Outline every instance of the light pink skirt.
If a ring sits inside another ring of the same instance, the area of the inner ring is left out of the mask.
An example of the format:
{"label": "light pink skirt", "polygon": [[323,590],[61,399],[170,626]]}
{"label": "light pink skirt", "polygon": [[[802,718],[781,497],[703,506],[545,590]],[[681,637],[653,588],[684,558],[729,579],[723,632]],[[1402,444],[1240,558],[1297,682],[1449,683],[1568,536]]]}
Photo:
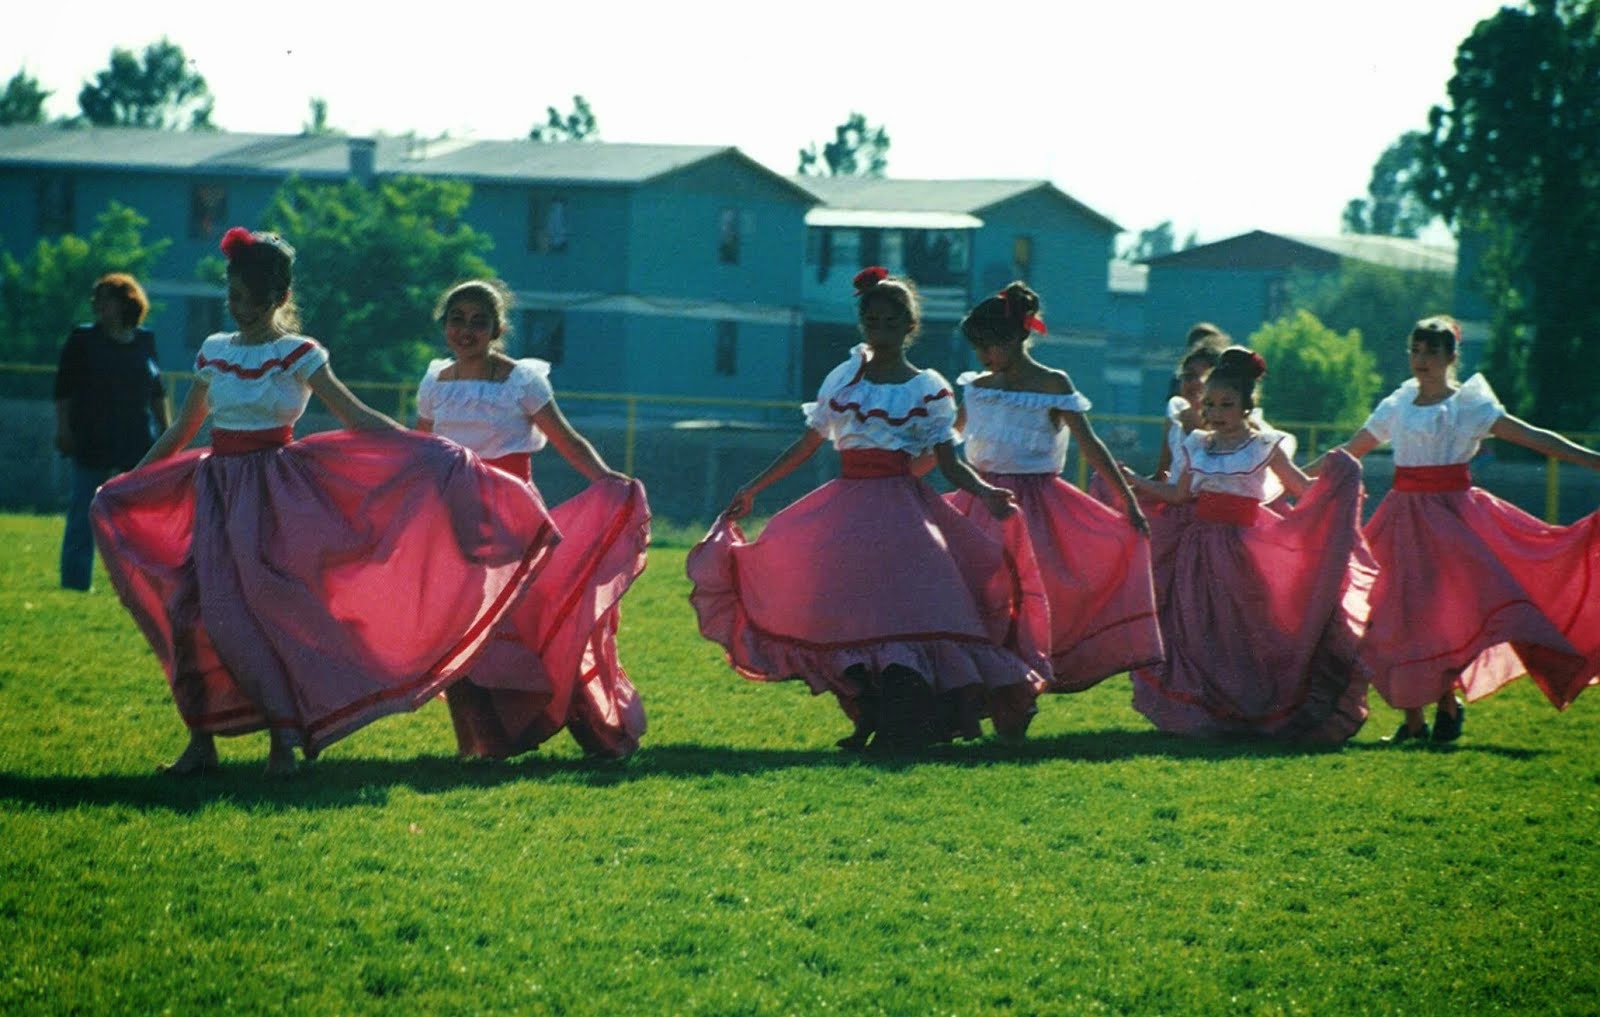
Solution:
{"label": "light pink skirt", "polygon": [[[1015,491],[1050,605],[1051,692],[1074,692],[1087,689],[1109,676],[1163,661],[1163,648],[1155,608],[1148,540],[1130,525],[1125,515],[1113,510],[1053,474],[983,474],[985,481]],[[999,539],[1001,527],[980,501],[960,490],[945,497],[978,526]]]}
{"label": "light pink skirt", "polygon": [[445,440],[408,432],[333,432],[278,447],[234,455],[192,450],[113,479],[101,488],[91,509],[95,536],[113,584],[165,669],[179,713],[193,731],[237,735],[271,726],[310,755],[377,718],[421,705],[462,674],[560,537],[532,489]]}
{"label": "light pink skirt", "polygon": [[1383,698],[1396,708],[1424,707],[1459,687],[1470,701],[1481,698],[1528,673],[1553,705],[1563,709],[1600,674],[1600,511],[1565,527],[1548,525],[1484,490],[1473,488],[1463,491],[1432,493],[1391,491],[1365,528],[1381,570],[1373,594],[1373,620],[1361,653]]}
{"label": "light pink skirt", "polygon": [[858,681],[846,672],[859,667],[876,674],[895,664],[920,674],[937,696],[962,690],[974,693],[1001,732],[1021,733],[1034,711],[1033,699],[1046,687],[1049,607],[1020,514],[1012,514],[997,539],[964,517],[921,480],[903,476],[832,480],[774,516],[758,539],[749,543],[735,523],[720,519],[689,555],[686,564],[701,633],[724,647],[732,667],[755,681],[804,680],[814,693],[832,692],[848,716],[857,717]]}
{"label": "light pink skirt", "polygon": [[1368,674],[1356,657],[1368,618],[1368,597],[1377,567],[1359,529],[1362,493],[1359,465],[1344,452],[1330,453],[1321,475],[1286,517],[1263,507],[1253,526],[1199,520],[1193,505],[1163,506],[1152,518],[1152,564],[1167,661],[1162,665],[1134,671],[1134,706],[1162,730],[1197,735],[1266,737],[1335,744],[1352,736],[1366,719]]}
{"label": "light pink skirt", "polygon": [[646,726],[643,704],[618,659],[616,640],[621,598],[645,568],[650,516],[643,486],[639,481],[600,480],[551,511],[563,538],[524,596],[499,628],[468,676],[446,691],[461,754],[505,758],[534,748],[564,727],[591,754],[621,758],[635,751]]}

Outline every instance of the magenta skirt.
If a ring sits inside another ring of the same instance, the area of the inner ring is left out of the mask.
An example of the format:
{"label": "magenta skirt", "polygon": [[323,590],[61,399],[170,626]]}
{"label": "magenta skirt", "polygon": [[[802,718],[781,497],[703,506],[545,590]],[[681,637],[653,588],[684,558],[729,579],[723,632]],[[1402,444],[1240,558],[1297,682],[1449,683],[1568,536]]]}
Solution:
{"label": "magenta skirt", "polygon": [[[984,474],[985,481],[1015,492],[1049,601],[1051,682],[1049,692],[1084,691],[1109,676],[1160,663],[1164,656],[1152,585],[1149,543],[1125,517],[1053,474]],[[1001,525],[971,494],[958,491],[945,497],[975,524],[999,540]]]}
{"label": "magenta skirt", "polygon": [[1320,477],[1285,517],[1260,506],[1249,524],[1204,521],[1193,504],[1163,507],[1152,516],[1152,563],[1166,662],[1134,671],[1134,706],[1162,730],[1193,735],[1267,737],[1336,744],[1356,733],[1367,716],[1368,675],[1356,655],[1369,615],[1368,600],[1377,566],[1360,532],[1360,466],[1343,451],[1330,454]]}
{"label": "magenta skirt", "polygon": [[646,727],[644,708],[618,657],[616,638],[622,597],[645,568],[651,518],[642,483],[602,479],[551,511],[563,539],[465,678],[446,692],[461,754],[505,758],[532,749],[565,727],[588,753],[619,758],[634,752]]}
{"label": "magenta skirt", "polygon": [[96,539],[113,584],[166,671],[178,712],[193,731],[230,735],[272,727],[311,755],[382,715],[416,708],[463,674],[559,538],[554,524],[531,490],[453,443],[407,431],[322,433],[291,444],[231,455],[192,450],[113,479],[98,491],[91,514]]}
{"label": "magenta skirt", "polygon": [[1373,620],[1361,654],[1373,673],[1373,684],[1388,703],[1397,708],[1423,708],[1458,687],[1470,701],[1481,698],[1527,673],[1553,705],[1563,709],[1600,674],[1600,511],[1565,527],[1546,524],[1484,490],[1472,489],[1433,493],[1390,491],[1365,529],[1381,570],[1373,594]]}
{"label": "magenta skirt", "polygon": [[922,480],[900,475],[831,481],[774,515],[758,539],[748,543],[736,524],[721,518],[688,556],[686,566],[701,633],[724,647],[730,664],[745,677],[757,681],[804,680],[814,693],[833,692],[847,716],[856,717],[860,685],[848,672],[857,667],[877,674],[893,664],[919,673],[936,693],[973,692],[1000,732],[1023,732],[1048,675],[1048,603],[1020,514],[1015,514],[999,529],[1000,539],[969,521]]}

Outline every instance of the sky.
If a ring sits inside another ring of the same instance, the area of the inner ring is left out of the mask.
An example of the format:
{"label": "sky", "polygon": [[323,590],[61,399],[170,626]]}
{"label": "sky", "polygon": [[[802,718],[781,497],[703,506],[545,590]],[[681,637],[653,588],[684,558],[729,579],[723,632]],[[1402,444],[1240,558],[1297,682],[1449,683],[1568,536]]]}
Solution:
{"label": "sky", "polygon": [[77,93],[119,47],[139,51],[163,35],[181,47],[211,88],[218,127],[242,132],[297,133],[308,120],[311,96],[327,100],[331,125],[352,134],[402,133],[495,139],[523,138],[551,104],[566,112],[575,93],[587,97],[605,141],[732,145],[781,174],[794,172],[800,147],[825,140],[852,110],[887,128],[891,139],[888,174],[904,178],[1044,179],[1125,227],[1130,234],[1170,219],[1178,236],[1213,241],[1254,229],[1288,233],[1336,234],[1345,203],[1364,194],[1375,159],[1404,131],[1424,128],[1430,106],[1445,103],[1456,48],[1477,23],[1503,6],[1496,0],[1148,0],[982,3],[813,2],[587,0],[583,3],[359,4],[334,0],[228,4],[157,0],[133,7],[95,0],[58,0],[12,13],[0,42],[0,79],[24,68],[51,91],[51,116],[75,114]]}

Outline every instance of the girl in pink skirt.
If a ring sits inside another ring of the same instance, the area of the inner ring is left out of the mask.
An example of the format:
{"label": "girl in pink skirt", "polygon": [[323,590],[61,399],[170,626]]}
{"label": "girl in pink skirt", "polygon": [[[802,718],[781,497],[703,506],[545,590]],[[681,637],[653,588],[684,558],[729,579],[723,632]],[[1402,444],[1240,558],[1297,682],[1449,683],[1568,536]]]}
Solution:
{"label": "girl in pink skirt", "polygon": [[[191,733],[188,746],[167,772],[186,776],[216,767],[215,736],[269,730],[269,775],[291,772],[296,745],[308,756],[378,717],[422,704],[460,675],[525,586],[557,532],[532,491],[448,441],[414,434],[360,402],[333,376],[324,347],[300,334],[290,295],[293,250],[277,236],[234,228],[225,235],[229,309],[240,331],[206,338],[195,361],[197,378],[179,416],[136,469],[103,485],[92,507],[95,535],[114,585],[167,672],[174,700]],[[314,394],[349,430],[292,441],[292,427]],[[210,415],[212,447],[180,453]]]}
{"label": "girl in pink skirt", "polygon": [[1395,483],[1365,529],[1381,569],[1373,595],[1373,616],[1362,654],[1384,699],[1407,714],[1392,743],[1428,738],[1423,708],[1437,703],[1432,741],[1449,742],[1460,736],[1465,709],[1454,693],[1459,689],[1471,702],[1528,673],[1555,707],[1564,709],[1600,672],[1600,512],[1565,527],[1548,525],[1471,484],[1468,464],[1489,435],[1571,463],[1600,470],[1600,454],[1507,414],[1481,374],[1460,385],[1454,379],[1460,325],[1443,315],[1419,321],[1410,337],[1411,379],[1381,402],[1344,450],[1358,459],[1387,440],[1394,447]]}
{"label": "girl in pink skirt", "polygon": [[502,351],[508,327],[509,294],[500,284],[477,280],[456,285],[442,297],[437,311],[453,359],[434,360],[417,393],[418,429],[453,439],[531,486],[531,455],[549,443],[591,486],[551,511],[563,539],[467,676],[446,692],[462,756],[504,758],[532,749],[565,726],[590,754],[621,758],[635,750],[646,727],[642,704],[618,658],[616,639],[621,599],[645,567],[650,517],[642,484],[610,468],[588,441],[571,426],[556,403],[549,380],[550,363],[534,358],[512,359]]}
{"label": "girl in pink skirt", "polygon": [[[1267,370],[1259,355],[1239,346],[1223,352],[1207,383],[1201,405],[1206,429],[1189,433],[1180,452],[1177,483],[1168,485],[1129,476],[1136,490],[1169,503],[1152,518],[1152,564],[1167,662],[1135,671],[1134,706],[1163,730],[1198,735],[1249,735],[1327,743],[1341,742],[1358,730],[1367,715],[1365,674],[1356,657],[1376,567],[1358,529],[1362,493],[1358,463],[1343,453],[1334,453],[1315,483],[1291,463],[1282,432],[1250,425],[1256,382]],[[1296,509],[1283,517],[1267,506],[1284,487],[1300,497]]]}
{"label": "girl in pink skirt", "polygon": [[[936,371],[915,369],[904,353],[919,324],[919,305],[912,283],[872,267],[855,276],[863,344],[830,373],[804,411],[808,428],[774,463],[738,491],[707,537],[691,551],[686,565],[702,634],[723,646],[734,669],[752,680],[803,679],[814,693],[832,692],[856,726],[842,747],[905,747],[958,736],[978,737],[978,717],[987,712],[1002,736],[1022,736],[1047,673],[1048,606],[1023,523],[1008,491],[984,482],[954,455],[956,405],[951,387]],[[758,539],[747,542],[735,521],[749,513],[757,494],[808,459],[827,440],[840,452],[842,475],[776,514]],[[1002,520],[999,539],[974,524],[910,472],[912,458],[932,452],[945,476]]]}
{"label": "girl in pink skirt", "polygon": [[[1043,332],[1038,294],[1019,281],[976,306],[960,325],[987,373],[966,373],[957,380],[963,387],[962,425],[966,457],[985,482],[1011,490],[1018,501],[1048,595],[1050,614],[1051,692],[1083,691],[1109,676],[1162,661],[1163,653],[1151,579],[1147,519],[1116,465],[1084,415],[1091,405],[1063,372],[1046,367],[1031,356],[1027,346],[1031,332]],[[1076,436],[1085,456],[1126,505],[1124,517],[1061,479],[1071,436]],[[972,495],[960,490],[946,497],[975,523],[999,534],[993,520]]]}

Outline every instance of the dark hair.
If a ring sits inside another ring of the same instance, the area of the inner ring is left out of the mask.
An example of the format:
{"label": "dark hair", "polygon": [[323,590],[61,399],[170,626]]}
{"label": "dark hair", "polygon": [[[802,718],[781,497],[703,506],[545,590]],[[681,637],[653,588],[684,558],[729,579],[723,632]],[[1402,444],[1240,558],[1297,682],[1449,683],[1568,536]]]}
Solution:
{"label": "dark hair", "polygon": [[1191,349],[1203,344],[1220,350],[1232,344],[1231,336],[1215,324],[1207,321],[1194,323],[1189,330],[1186,337],[1186,343]]}
{"label": "dark hair", "polygon": [[121,319],[124,326],[131,327],[142,324],[148,313],[150,305],[148,297],[143,289],[133,276],[125,273],[109,273],[96,280],[92,292],[96,297],[104,292],[117,298],[121,305]]}
{"label": "dark hair", "polygon": [[968,341],[978,345],[995,345],[1025,341],[1030,334],[1029,320],[1037,321],[1041,306],[1040,297],[1023,281],[1013,281],[997,294],[982,301],[967,314],[960,323],[960,330]]}
{"label": "dark hair", "polygon": [[228,275],[239,281],[257,302],[277,306],[273,323],[288,332],[299,328],[299,316],[291,295],[294,248],[281,237],[271,232],[251,232],[239,226],[226,231],[220,246],[228,261]]}
{"label": "dark hair", "polygon": [[505,338],[511,331],[509,311],[514,300],[507,286],[498,280],[474,279],[458,283],[445,292],[437,302],[434,311],[434,320],[442,323],[456,304],[466,301],[480,303],[489,309],[496,321],[500,333],[493,345],[497,348],[503,348]]}
{"label": "dark hair", "polygon": [[911,328],[908,339],[915,336],[920,326],[920,300],[913,282],[907,278],[889,275],[884,269],[870,268],[858,273],[854,280],[858,301],[858,315],[863,315],[869,303],[874,300],[888,300],[904,311],[911,320]]}
{"label": "dark hair", "polygon": [[1266,364],[1259,354],[1243,346],[1231,346],[1222,351],[1211,373],[1208,384],[1222,383],[1234,388],[1240,394],[1242,406],[1247,412],[1255,407],[1255,392],[1257,381],[1267,373]]}
{"label": "dark hair", "polygon": [[1441,351],[1448,355],[1455,355],[1461,333],[1460,323],[1448,315],[1435,315],[1423,319],[1417,322],[1410,336],[1409,343],[1424,342],[1432,351]]}

